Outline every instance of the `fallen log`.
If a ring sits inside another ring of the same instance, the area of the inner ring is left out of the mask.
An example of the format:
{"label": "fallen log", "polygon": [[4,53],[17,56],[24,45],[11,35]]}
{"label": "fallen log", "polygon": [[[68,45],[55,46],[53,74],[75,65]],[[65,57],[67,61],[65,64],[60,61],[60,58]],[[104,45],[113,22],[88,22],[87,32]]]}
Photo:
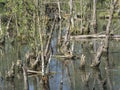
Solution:
{"label": "fallen log", "polygon": [[[101,38],[106,38],[106,35],[101,35],[93,34],[91,35],[82,35],[70,36],[70,39],[88,39]],[[120,35],[111,35],[110,38],[113,39],[120,39]]]}
{"label": "fallen log", "polygon": [[42,72],[40,71],[28,70],[27,69],[27,73],[32,74],[38,74],[42,75]]}
{"label": "fallen log", "polygon": [[61,55],[52,55],[53,58],[58,58],[71,59],[79,59],[80,57],[81,56],[69,55],[71,56]]}

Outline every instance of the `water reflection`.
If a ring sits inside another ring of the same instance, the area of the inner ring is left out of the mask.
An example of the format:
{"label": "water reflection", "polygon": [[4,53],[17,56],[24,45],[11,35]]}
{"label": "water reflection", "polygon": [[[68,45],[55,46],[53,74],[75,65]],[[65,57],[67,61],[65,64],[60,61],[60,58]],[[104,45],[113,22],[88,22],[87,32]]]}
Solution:
{"label": "water reflection", "polygon": [[[51,62],[50,63],[50,75],[48,78],[47,84],[42,82],[42,77],[39,75],[28,75],[29,85],[29,90],[119,90],[120,88],[120,81],[119,77],[120,75],[119,71],[120,69],[119,56],[120,54],[119,49],[120,51],[119,45],[120,43],[111,41],[110,43],[111,45],[110,46],[109,53],[103,56],[102,57],[101,64],[99,68],[93,69],[89,68],[89,64],[90,65],[95,53],[95,50],[92,49],[90,45],[94,46],[94,42],[93,40],[93,45],[90,40],[86,42],[84,41],[79,42],[77,41],[74,42],[74,50],[73,54],[78,55],[76,56],[81,56],[81,54],[84,54],[86,57],[86,65],[84,69],[80,69],[80,59],[70,60],[72,59],[56,58],[52,58]],[[0,79],[0,90],[8,90],[23,90],[24,87],[23,76],[22,72],[17,73],[17,74],[14,80],[12,81],[6,81],[4,76],[5,76],[6,71],[8,71],[11,65],[12,60],[14,61],[18,59],[18,54],[20,54],[21,59],[24,60],[24,55],[27,51],[29,49],[25,46],[22,46],[18,48],[18,46],[13,47],[14,46],[9,46],[5,46],[5,51],[4,49],[0,49],[0,67],[1,77],[4,79]],[[101,41],[97,41],[98,44]],[[118,43],[116,44],[112,45],[114,44],[112,43]]]}

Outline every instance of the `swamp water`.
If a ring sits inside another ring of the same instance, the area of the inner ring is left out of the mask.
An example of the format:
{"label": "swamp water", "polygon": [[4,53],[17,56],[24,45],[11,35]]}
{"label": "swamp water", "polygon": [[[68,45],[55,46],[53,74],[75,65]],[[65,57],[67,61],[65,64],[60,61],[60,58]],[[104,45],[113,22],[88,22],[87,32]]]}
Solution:
{"label": "swamp water", "polygon": [[[119,63],[120,57],[120,43],[119,41],[111,40],[110,43],[109,53],[108,57],[109,61],[110,67],[109,69],[105,69],[106,65],[106,58],[107,56],[102,56],[101,59],[101,63],[99,68],[97,69],[93,68],[95,69],[90,68],[90,66],[92,62],[93,59],[94,61],[94,57],[96,54],[96,49],[97,51],[99,45],[102,40],[101,39],[95,40],[91,39],[87,40],[84,39],[80,40],[75,40],[71,41],[71,44],[74,44],[74,47],[73,54],[79,57],[81,57],[82,53],[84,56],[85,54],[86,66],[84,69],[80,69],[80,58],[78,59],[70,59],[58,58],[52,57],[50,64],[50,68],[49,72],[51,73],[49,77],[49,88],[48,90],[120,90],[120,61]],[[19,43],[12,46],[9,42],[3,47],[0,47],[0,90],[24,90],[24,82],[23,75],[22,73],[18,73],[15,75],[15,79],[12,81],[7,81],[5,78],[6,73],[9,69],[11,66],[12,61],[16,62],[18,59],[18,58],[24,61],[26,52],[28,52],[31,47],[30,47],[26,45],[20,45]],[[28,78],[29,86],[29,90],[45,90],[47,89],[44,89],[41,83],[41,76],[39,75],[29,75]],[[56,46],[55,44],[57,40],[56,38],[58,33],[55,29],[51,44],[53,49],[53,53],[55,56],[56,52]],[[64,26],[62,27],[66,27],[65,24],[67,22],[62,22]],[[63,30],[66,28],[60,28]],[[99,26],[100,30],[103,30],[100,28]]]}
{"label": "swamp water", "polygon": [[[95,40],[84,40],[80,41],[73,41],[74,43],[74,54],[78,56],[80,56],[83,54],[87,57],[85,58],[86,62],[86,66],[85,69],[82,70],[78,67],[80,67],[80,59],[73,59],[75,60],[60,58],[56,58],[52,57],[50,64],[50,72],[54,73],[50,75],[49,78],[49,86],[50,90],[119,90],[120,88],[120,62],[119,64],[120,56],[120,42],[112,40],[113,41],[110,41],[109,57],[110,69],[105,69],[105,59],[104,57],[100,58],[103,59],[100,61],[102,61],[100,66],[99,69],[94,69],[90,68],[90,65],[92,61],[95,54],[95,49],[93,52],[93,47],[90,47],[90,44],[95,42]],[[0,75],[1,73],[0,82],[0,90],[24,90],[24,82],[22,73],[15,76],[15,78],[12,82],[10,81],[6,81],[4,78],[6,72],[7,72],[11,65],[11,62],[17,60],[18,55],[18,47],[19,47],[20,53],[21,55],[21,59],[24,60],[24,55],[29,48],[27,46],[18,46],[7,45],[2,49],[1,47],[0,52]],[[39,75],[30,75],[28,76],[29,84],[29,90],[42,90],[42,89],[41,80],[40,82],[41,76]],[[100,42],[102,40],[96,40],[97,43],[96,44]]]}

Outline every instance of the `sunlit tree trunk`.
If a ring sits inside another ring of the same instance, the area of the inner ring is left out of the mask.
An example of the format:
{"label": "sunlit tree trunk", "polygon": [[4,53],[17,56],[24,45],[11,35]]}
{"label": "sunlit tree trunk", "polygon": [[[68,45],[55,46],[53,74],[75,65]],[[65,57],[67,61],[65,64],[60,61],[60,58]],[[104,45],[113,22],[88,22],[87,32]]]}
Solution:
{"label": "sunlit tree trunk", "polygon": [[[45,73],[45,68],[44,55],[44,50],[43,43],[42,34],[43,34],[41,29],[40,26],[40,22],[39,9],[41,8],[38,8],[38,24],[39,26],[38,27],[40,38],[40,42],[41,50],[41,54],[42,66],[42,75],[46,74]],[[40,0],[38,0],[39,4],[38,2],[38,7],[39,7],[42,2],[40,4]]]}
{"label": "sunlit tree trunk", "polygon": [[[39,33],[39,36],[40,38],[39,39],[40,40],[40,50],[41,50],[41,53],[38,53],[38,54],[41,54],[40,56],[41,56],[41,61],[42,61],[42,75],[44,75],[45,74],[44,49],[43,49],[43,38],[42,38],[42,34],[43,34],[41,29],[41,23],[40,23],[40,13],[39,13],[39,10],[40,10],[40,4],[41,4],[41,1],[40,0],[37,0],[35,2],[37,10],[36,10],[36,21],[35,22],[36,22],[35,28],[36,30],[35,30],[35,34]],[[38,56],[39,56],[39,55]]]}
{"label": "sunlit tree trunk", "polygon": [[93,29],[94,33],[97,33],[97,19],[96,10],[96,6],[97,0],[93,0]]}
{"label": "sunlit tree trunk", "polygon": [[61,28],[61,14],[60,10],[61,12],[60,4],[60,0],[58,0],[57,4],[58,4],[59,16],[60,21],[59,24],[59,28],[58,41],[58,45],[60,45],[61,39],[61,33],[62,35]]}

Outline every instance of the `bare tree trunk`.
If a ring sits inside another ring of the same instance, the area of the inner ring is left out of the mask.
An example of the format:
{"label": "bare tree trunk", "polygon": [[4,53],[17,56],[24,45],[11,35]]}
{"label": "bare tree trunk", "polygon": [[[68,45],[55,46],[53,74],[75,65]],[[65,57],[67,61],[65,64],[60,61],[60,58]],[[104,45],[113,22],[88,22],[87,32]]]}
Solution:
{"label": "bare tree trunk", "polygon": [[56,17],[53,22],[52,27],[51,27],[49,36],[47,42],[45,51],[44,56],[48,57],[47,56],[47,54],[50,48],[50,43],[52,38],[53,30],[54,32],[55,22]]}
{"label": "bare tree trunk", "polygon": [[82,53],[80,63],[80,69],[84,69],[85,67],[85,57]]}
{"label": "bare tree trunk", "polygon": [[61,10],[60,5],[60,0],[58,0],[58,4],[59,16],[60,21],[59,24],[59,28],[58,41],[58,45],[60,45],[61,39],[61,35],[62,37],[61,33],[62,35],[61,28],[61,12],[60,14]]}
{"label": "bare tree trunk", "polygon": [[[93,30],[96,35],[97,32],[97,20],[96,7],[97,0],[93,0]],[[97,51],[96,48],[96,44],[97,44],[96,40],[94,40],[94,51],[96,52]]]}
{"label": "bare tree trunk", "polygon": [[94,67],[99,67],[100,61],[101,63],[101,58],[103,51],[103,49],[104,45],[102,43],[101,45],[98,49],[96,53],[95,58],[91,65],[89,66]]}
{"label": "bare tree trunk", "polygon": [[40,40],[41,51],[41,55],[42,65],[42,75],[44,75],[45,71],[45,66],[44,57],[44,53],[43,42],[42,35],[42,31],[40,27],[40,22],[38,17],[39,26],[39,30]]}
{"label": "bare tree trunk", "polygon": [[94,33],[97,33],[97,19],[96,10],[96,6],[97,0],[93,0],[93,27]]}
{"label": "bare tree trunk", "polygon": [[61,19],[61,15],[60,10],[61,12],[60,4],[60,0],[58,0],[57,4],[58,4],[59,15],[59,19]]}
{"label": "bare tree trunk", "polygon": [[70,26],[73,30],[74,27],[74,23],[73,14],[73,0],[71,0],[69,1],[70,9]]}
{"label": "bare tree trunk", "polygon": [[[66,30],[66,31],[63,44],[62,47],[64,47],[62,48],[67,47],[68,43],[69,44],[68,40],[70,39],[70,31],[72,23],[72,16],[73,12],[72,14],[73,10],[73,1],[71,0],[69,2],[70,9],[70,13],[69,24]],[[63,50],[66,52],[67,50],[67,48]]]}
{"label": "bare tree trunk", "polygon": [[1,18],[1,14],[0,16],[0,35],[2,35],[2,25]]}
{"label": "bare tree trunk", "polygon": [[24,82],[24,90],[29,90],[28,81],[27,71],[27,67],[23,66],[23,68],[22,66],[23,70]]}
{"label": "bare tree trunk", "polygon": [[[95,59],[91,65],[91,67],[98,67],[100,63],[101,60],[100,59],[103,51],[103,47],[105,49],[105,53],[108,54],[109,47],[109,43],[110,31],[110,27],[112,20],[113,15],[115,6],[118,0],[115,1],[114,3],[113,0],[111,6],[110,11],[110,15],[107,26],[106,31],[105,45],[106,46],[103,45],[102,44],[97,52],[97,56],[96,54]],[[109,61],[107,61],[107,65],[109,65]],[[108,60],[107,58],[106,60]]]}
{"label": "bare tree trunk", "polygon": [[80,0],[80,5],[81,7],[80,8],[81,12],[80,10],[81,14],[81,27],[80,30],[82,35],[83,33],[83,0]]}
{"label": "bare tree trunk", "polygon": [[[61,44],[62,33],[61,28],[61,23],[62,21],[60,19],[59,25],[59,29],[58,38],[57,45],[60,46]],[[59,49],[61,48],[58,48],[58,52],[60,52]]]}
{"label": "bare tree trunk", "polygon": [[49,73],[49,70],[50,66],[49,68],[51,60],[51,55],[50,55],[46,68],[46,73]]}
{"label": "bare tree trunk", "polygon": [[115,0],[115,3],[114,0],[112,0],[111,4],[110,13],[109,19],[108,22],[106,29],[106,33],[105,46],[105,51],[108,51],[109,47],[109,43],[110,31],[110,27],[112,20],[115,7],[116,3],[117,5],[118,0]]}
{"label": "bare tree trunk", "polygon": [[[43,33],[41,28],[40,17],[40,11],[38,11],[42,9],[40,7],[40,3],[41,3],[43,3],[39,1],[41,0],[37,0],[36,3],[38,3],[37,6],[37,13],[36,11],[37,17],[37,22],[36,20],[37,24],[37,31],[38,29],[40,40],[39,38],[40,42],[41,53],[42,67],[42,75],[46,74],[45,73],[45,65],[44,56],[44,52],[43,41],[43,37],[42,39],[43,35],[42,37]],[[41,5],[42,5],[43,4],[41,4]],[[38,54],[38,56],[39,56],[39,55]]]}
{"label": "bare tree trunk", "polygon": [[17,33],[18,37],[20,34],[18,28],[18,22],[16,12],[15,14],[15,21]]}
{"label": "bare tree trunk", "polygon": [[[109,46],[110,32],[110,27],[112,20],[115,8],[116,3],[117,5],[118,0],[114,0],[116,1],[112,0],[111,3],[110,14],[108,22],[106,29],[106,36],[105,41],[105,45],[104,49],[107,56],[109,53]],[[107,61],[106,66],[107,67],[109,67],[109,59],[105,59],[107,60],[106,63]]]}
{"label": "bare tree trunk", "polygon": [[9,37],[7,30],[9,29],[10,22],[13,16],[11,15],[7,23],[6,30],[5,34]]}

